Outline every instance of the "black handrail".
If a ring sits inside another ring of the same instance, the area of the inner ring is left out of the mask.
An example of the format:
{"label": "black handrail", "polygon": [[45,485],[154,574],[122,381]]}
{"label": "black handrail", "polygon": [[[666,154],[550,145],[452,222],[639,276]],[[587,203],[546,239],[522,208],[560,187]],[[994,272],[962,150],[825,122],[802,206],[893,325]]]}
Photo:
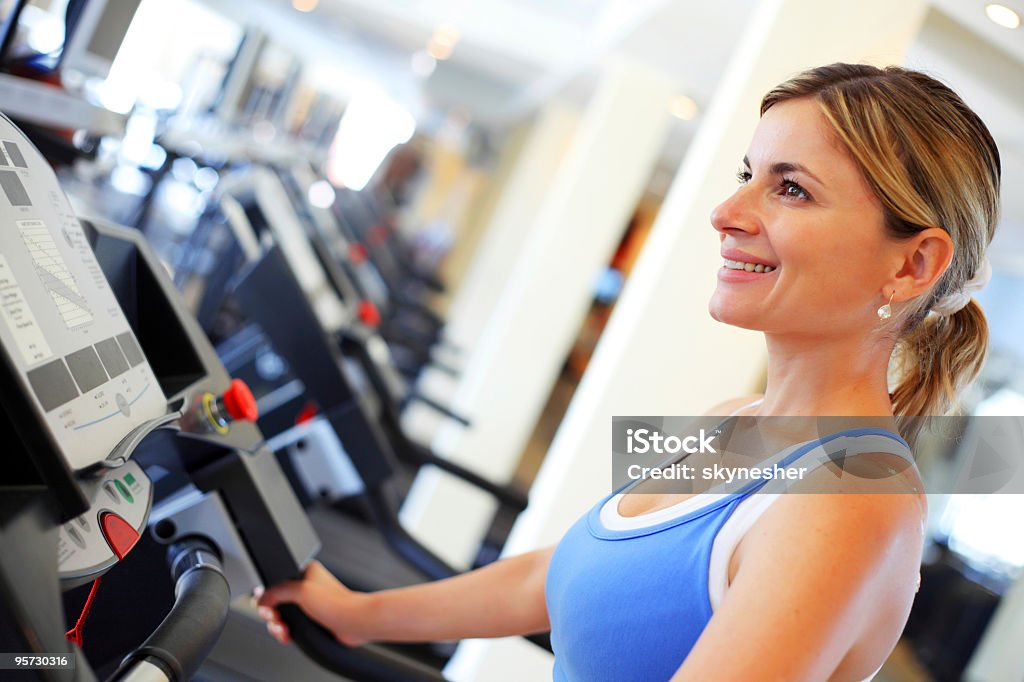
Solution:
{"label": "black handrail", "polygon": [[212,545],[203,539],[192,537],[172,545],[168,551],[168,558],[175,583],[175,602],[168,614],[152,634],[137,648],[127,655],[113,675],[111,681],[127,679],[140,666],[155,666],[172,682],[190,680],[215,644],[226,623],[230,600],[230,591],[217,554]]}
{"label": "black handrail", "polygon": [[367,682],[393,682],[398,679],[407,682],[444,682],[444,678],[440,671],[424,663],[391,652],[379,646],[369,645],[353,648],[343,645],[326,629],[309,618],[295,604],[283,604],[277,607],[283,622],[287,625],[291,639],[308,657],[321,666],[344,677]]}

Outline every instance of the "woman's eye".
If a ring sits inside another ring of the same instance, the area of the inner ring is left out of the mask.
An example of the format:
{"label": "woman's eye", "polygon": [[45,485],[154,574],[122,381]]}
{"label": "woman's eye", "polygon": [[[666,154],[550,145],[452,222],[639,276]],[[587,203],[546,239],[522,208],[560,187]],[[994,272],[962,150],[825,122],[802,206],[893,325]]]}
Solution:
{"label": "woman's eye", "polygon": [[[808,201],[812,199],[809,193],[797,182],[790,178],[782,178],[779,185],[781,189],[781,194],[786,198],[804,201]],[[746,169],[741,169],[735,174],[739,184],[744,185],[748,183],[752,178],[752,173]]]}
{"label": "woman's eye", "polygon": [[802,200],[810,200],[811,198],[805,189],[798,183],[791,179],[783,178],[780,183],[783,196],[790,198]]}

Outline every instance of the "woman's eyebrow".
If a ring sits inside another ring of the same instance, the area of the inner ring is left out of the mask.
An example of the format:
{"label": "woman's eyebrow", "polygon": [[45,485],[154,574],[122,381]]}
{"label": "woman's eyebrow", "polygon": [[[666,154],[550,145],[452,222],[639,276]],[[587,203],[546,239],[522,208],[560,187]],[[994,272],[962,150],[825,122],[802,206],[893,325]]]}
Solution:
{"label": "woman's eyebrow", "polygon": [[[795,171],[804,173],[815,181],[824,187],[824,183],[806,167],[800,164],[792,162],[775,162],[769,168],[770,173],[774,174],[778,174]],[[743,162],[746,168],[750,169],[750,163],[748,157],[744,155]]]}

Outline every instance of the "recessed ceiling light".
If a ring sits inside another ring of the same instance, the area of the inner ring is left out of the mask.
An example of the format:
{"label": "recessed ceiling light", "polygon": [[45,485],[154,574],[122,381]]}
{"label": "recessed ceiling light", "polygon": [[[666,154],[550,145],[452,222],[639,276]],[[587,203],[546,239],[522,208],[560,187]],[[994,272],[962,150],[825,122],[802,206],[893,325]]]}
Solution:
{"label": "recessed ceiling light", "polygon": [[327,180],[319,180],[310,185],[308,192],[308,201],[314,206],[320,208],[330,208],[333,204],[336,198],[336,194],[333,188]]}
{"label": "recessed ceiling light", "polygon": [[302,12],[310,12],[314,10],[318,4],[318,0],[292,0],[292,5],[295,10]]}
{"label": "recessed ceiling light", "polygon": [[436,59],[423,49],[413,54],[411,58],[411,67],[414,74],[421,78],[427,78],[433,73],[436,67]]}
{"label": "recessed ceiling light", "polygon": [[692,120],[697,115],[698,107],[695,101],[691,98],[685,95],[677,95],[670,100],[669,107],[671,114],[677,118],[683,120]]}
{"label": "recessed ceiling light", "polygon": [[1020,16],[1013,10],[1001,4],[987,4],[985,10],[988,17],[997,24],[1006,28],[1015,29],[1019,27],[1021,23]]}
{"label": "recessed ceiling light", "polygon": [[447,59],[451,56],[454,46],[451,44],[440,43],[431,39],[426,48],[426,51],[429,56],[436,60],[442,61]]}
{"label": "recessed ceiling light", "polygon": [[437,26],[428,42],[426,50],[429,55],[436,60],[444,60],[451,56],[453,50],[460,37],[460,32],[454,25],[445,23]]}
{"label": "recessed ceiling light", "polygon": [[436,27],[433,36],[433,40],[438,43],[453,46],[460,39],[460,31],[452,24],[445,23]]}

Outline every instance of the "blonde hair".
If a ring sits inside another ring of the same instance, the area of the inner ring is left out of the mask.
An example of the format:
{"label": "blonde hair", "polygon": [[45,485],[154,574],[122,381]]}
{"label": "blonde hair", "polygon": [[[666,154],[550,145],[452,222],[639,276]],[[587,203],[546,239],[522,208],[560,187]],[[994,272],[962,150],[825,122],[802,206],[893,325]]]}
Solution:
{"label": "blonde hair", "polygon": [[948,414],[957,402],[958,393],[979,374],[988,347],[988,327],[982,309],[972,298],[964,308],[950,315],[928,314],[935,302],[960,291],[981,267],[999,217],[1000,159],[995,142],[981,119],[946,85],[925,74],[893,65],[882,69],[871,66],[838,63],[806,71],[772,89],[761,101],[761,114],[782,101],[813,97],[884,208],[886,229],[894,239],[909,238],[928,227],[941,227],[951,236],[955,248],[952,261],[930,292],[906,303],[896,317],[896,344],[890,363],[899,380],[890,396],[900,432],[912,445],[931,416]]}

